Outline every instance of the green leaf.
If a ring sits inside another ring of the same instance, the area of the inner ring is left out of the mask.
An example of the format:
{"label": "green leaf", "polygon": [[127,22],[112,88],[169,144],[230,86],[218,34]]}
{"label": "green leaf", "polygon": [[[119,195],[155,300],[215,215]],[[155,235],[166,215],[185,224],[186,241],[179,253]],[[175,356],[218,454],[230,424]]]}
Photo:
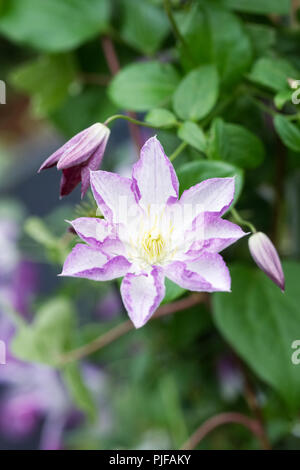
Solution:
{"label": "green leaf", "polygon": [[21,65],[11,73],[10,78],[11,83],[19,90],[24,91],[32,96],[32,102],[33,110],[36,116],[41,117],[45,116],[50,112],[54,111],[67,97],[70,85],[74,80],[76,76],[76,69],[73,58],[70,54],[62,54],[58,55],[42,56],[28,63]]}
{"label": "green leaf", "polygon": [[173,127],[177,124],[177,120],[175,115],[170,111],[166,109],[158,108],[157,108],[148,112],[145,118],[145,121],[149,124],[154,126],[155,127],[160,127],[164,128]]}
{"label": "green leaf", "polygon": [[185,67],[189,69],[202,64],[212,63],[216,65],[220,76],[221,80],[223,86],[233,86],[247,71],[251,65],[252,57],[252,49],[250,40],[241,21],[232,13],[219,7],[215,4],[211,6],[211,2],[206,2],[203,6],[193,3],[191,8],[178,16],[178,24],[187,44],[189,51],[189,55],[183,46],[180,46],[180,54],[181,60]]}
{"label": "green leaf", "polygon": [[207,10],[207,14],[210,30],[212,49],[212,61],[217,64],[220,75],[224,85],[232,85],[241,79],[250,66],[252,61],[252,49],[250,40],[244,28],[244,26],[235,15],[225,11],[216,9],[211,7]]}
{"label": "green leaf", "polygon": [[121,37],[129,44],[143,53],[151,55],[158,49],[170,30],[170,24],[166,15],[163,9],[156,6],[147,1],[133,0],[122,0],[122,21],[120,31]]}
{"label": "green leaf", "polygon": [[106,91],[103,87],[95,86],[88,86],[80,94],[69,96],[64,102],[61,107],[53,112],[50,117],[53,123],[64,133],[66,137],[72,137],[72,136],[96,122],[103,122],[110,116],[116,113],[118,109],[108,98]]}
{"label": "green leaf", "polygon": [[27,219],[24,226],[25,231],[32,239],[48,248],[52,248],[57,242],[57,238],[52,234],[44,222],[40,218],[32,216]]}
{"label": "green leaf", "polygon": [[286,146],[292,150],[296,152],[300,152],[300,129],[296,125],[291,122],[284,116],[279,114],[275,116],[274,123],[276,129],[281,139]]}
{"label": "green leaf", "polygon": [[222,0],[222,4],[228,7],[241,12],[251,13],[258,14],[289,14],[291,7],[291,0]]}
{"label": "green leaf", "polygon": [[159,384],[159,388],[161,395],[161,409],[165,417],[167,426],[171,435],[174,448],[179,448],[182,442],[185,442],[188,436],[188,431],[186,427],[185,419],[180,401],[180,397],[178,391],[178,386],[171,372],[161,377]]}
{"label": "green leaf", "polygon": [[176,90],[173,99],[173,106],[177,115],[183,119],[188,120],[198,120],[206,116],[213,108],[218,98],[219,86],[218,74],[215,65],[204,65],[190,72],[181,82]]}
{"label": "green leaf", "polygon": [[181,296],[182,296],[185,291],[186,290],[182,288],[167,278],[165,278],[165,283],[166,291],[165,296],[162,302],[162,304],[166,304],[175,300]]}
{"label": "green leaf", "polygon": [[256,61],[250,73],[248,78],[252,81],[259,84],[264,86],[274,91],[280,91],[288,88],[288,78],[296,79],[298,75],[297,71],[289,62],[284,59],[278,58],[265,57],[260,59]]}
{"label": "green leaf", "polygon": [[247,23],[245,26],[247,31],[250,36],[255,55],[260,56],[265,54],[275,45],[276,41],[276,30],[269,26],[263,24]]}
{"label": "green leaf", "polygon": [[37,217],[32,216],[25,221],[24,228],[25,233],[30,236],[33,240],[44,247],[51,262],[60,264],[63,263],[68,253],[68,246],[64,243],[63,239],[56,237],[48,228],[45,222],[41,219]]}
{"label": "green leaf", "polygon": [[180,185],[180,193],[194,185],[209,178],[224,177],[229,177],[236,176],[235,202],[236,202],[241,192],[244,178],[242,170],[230,164],[222,162],[203,160],[186,163],[177,170],[177,174]]}
{"label": "green leaf", "polygon": [[90,391],[86,386],[77,363],[72,363],[65,366],[63,371],[63,375],[67,386],[73,399],[75,404],[84,412],[88,415],[91,420],[95,420],[96,418],[97,408],[94,400],[92,395]]}
{"label": "green leaf", "polygon": [[275,105],[277,109],[281,110],[287,102],[291,103],[292,101],[292,96],[294,92],[294,91],[290,89],[285,89],[287,90],[282,90],[275,95],[274,100]]}
{"label": "green leaf", "polygon": [[170,100],[179,82],[179,77],[175,69],[169,64],[164,64],[154,61],[149,62],[135,63],[123,68],[113,79],[109,87],[109,95],[114,103],[118,106],[123,109],[139,111],[144,111],[167,104]]}
{"label": "green leaf", "polygon": [[186,121],[180,127],[178,131],[178,137],[201,152],[205,153],[207,145],[205,133],[202,130],[196,123],[192,122]]}
{"label": "green leaf", "polygon": [[300,300],[299,279],[300,275],[300,267],[298,263],[289,262],[284,264],[284,269],[286,280],[287,291],[283,294],[277,286],[259,270],[241,266],[235,266],[231,268],[232,284],[232,293],[217,293],[213,295],[214,320],[221,333],[237,352],[262,379],[273,387],[279,392],[291,409],[298,410],[300,405],[300,381],[299,366],[293,365],[291,358],[293,352],[291,345],[296,338],[299,330],[300,316],[299,304]]}
{"label": "green leaf", "polygon": [[260,139],[254,134],[242,126],[237,124],[226,123],[220,118],[216,118],[213,123],[211,130],[211,136],[209,148],[209,155],[213,158],[219,160],[223,160],[243,168],[254,168],[260,165],[264,159],[265,153],[263,145]]}
{"label": "green leaf", "polygon": [[109,0],[90,0],[86,1],[78,0],[6,0],[5,8],[0,17],[0,32],[15,42],[24,43],[40,50],[51,52],[66,51],[74,48],[107,29],[110,12],[110,4]]}
{"label": "green leaf", "polygon": [[73,308],[71,303],[66,298],[58,297],[47,302],[41,307],[37,313],[33,323],[29,325],[25,324],[19,328],[12,342],[12,349],[14,354],[20,359],[35,362],[39,362],[54,365],[56,364],[60,354],[66,351],[70,348],[71,331],[73,326]]}

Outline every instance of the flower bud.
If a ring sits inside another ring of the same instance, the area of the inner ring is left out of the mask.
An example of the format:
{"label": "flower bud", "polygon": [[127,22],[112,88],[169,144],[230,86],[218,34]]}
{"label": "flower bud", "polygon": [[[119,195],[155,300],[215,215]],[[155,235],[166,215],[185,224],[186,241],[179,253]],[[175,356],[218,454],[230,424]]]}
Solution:
{"label": "flower bud", "polygon": [[100,167],[110,133],[109,128],[99,122],[95,124],[77,134],[49,157],[42,165],[38,171],[50,168],[56,165],[58,170],[62,170],[62,176],[60,190],[60,197],[67,195],[81,182],[81,197],[84,196],[90,184],[90,178],[89,174],[90,170],[96,170]]}
{"label": "flower bud", "polygon": [[269,238],[265,234],[261,232],[257,232],[250,236],[248,243],[250,252],[255,262],[262,271],[284,292],[285,286],[285,281],[283,272],[279,256],[275,247]]}

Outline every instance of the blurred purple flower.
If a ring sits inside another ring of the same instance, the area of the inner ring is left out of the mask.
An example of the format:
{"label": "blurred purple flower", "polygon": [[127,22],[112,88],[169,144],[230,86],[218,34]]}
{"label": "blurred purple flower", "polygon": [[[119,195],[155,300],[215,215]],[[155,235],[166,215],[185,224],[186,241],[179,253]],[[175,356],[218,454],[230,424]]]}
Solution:
{"label": "blurred purple flower", "polygon": [[6,345],[6,364],[0,366],[0,383],[4,388],[1,394],[0,413],[0,429],[12,438],[18,439],[31,432],[43,416],[45,420],[41,444],[42,448],[55,448],[61,440],[62,427],[60,423],[66,420],[71,407],[68,396],[56,371],[46,366],[26,363],[14,357],[10,347],[15,331],[15,326],[8,313],[11,308],[24,317],[29,317],[31,299],[37,288],[37,274],[36,265],[29,261],[21,260],[17,243],[19,231],[18,223],[10,219],[0,221],[0,238],[4,252],[0,253],[0,338]]}
{"label": "blurred purple flower", "polygon": [[72,408],[69,398],[57,372],[50,367],[38,364],[25,363],[10,356],[6,365],[0,368],[0,384],[5,385],[1,400],[0,411],[0,426],[3,431],[12,438],[19,439],[31,432],[42,418],[44,421],[41,438],[41,449],[47,449],[60,448],[62,445],[61,437],[64,425],[67,420]]}
{"label": "blurred purple flower", "polygon": [[221,394],[224,400],[230,402],[234,401],[243,389],[244,382],[242,374],[235,361],[233,357],[228,355],[229,356],[223,356],[218,360],[217,365],[217,374],[220,386]]}
{"label": "blurred purple flower", "polygon": [[15,310],[23,316],[28,318],[30,314],[30,306],[33,295],[38,291],[38,269],[36,264],[28,260],[21,260],[17,266],[13,277],[12,284],[12,303]]}
{"label": "blurred purple flower", "polygon": [[[78,417],[83,415],[73,404],[59,372],[46,365],[24,362],[13,356],[11,345],[15,332],[15,326],[7,311],[11,307],[25,319],[29,318],[31,299],[37,288],[37,277],[36,266],[28,261],[20,260],[20,255],[17,244],[19,228],[17,223],[1,220],[0,225],[0,238],[7,251],[5,255],[9,261],[9,268],[0,264],[0,339],[6,344],[6,365],[0,365],[1,400],[0,405],[0,430],[11,439],[20,440],[32,432],[41,423],[40,448],[50,450],[63,448],[63,433],[66,428],[74,427],[79,423]],[[90,389],[100,405],[99,394],[105,385],[104,377],[98,369],[83,366],[84,381]]]}
{"label": "blurred purple flower", "polygon": [[1,405],[0,424],[1,429],[12,438],[19,438],[27,435],[33,431],[36,425],[40,410],[33,396],[20,394],[14,395],[13,392],[11,396],[8,395],[6,399],[4,397],[4,405]]}
{"label": "blurred purple flower", "polygon": [[110,290],[105,296],[101,298],[96,308],[96,315],[100,317],[101,319],[106,320],[110,320],[118,316],[122,310],[122,304],[119,295],[116,291]]}
{"label": "blurred purple flower", "polygon": [[8,303],[19,313],[25,316],[29,314],[29,308],[31,296],[37,291],[38,281],[37,265],[30,261],[21,259],[21,257],[18,246],[18,241],[20,229],[18,223],[12,218],[5,218],[0,221],[0,243],[1,247],[0,254],[0,302],[0,308],[3,300]]}
{"label": "blurred purple flower", "polygon": [[285,281],[280,259],[276,249],[272,242],[265,234],[261,232],[257,232],[250,236],[248,243],[250,252],[255,262],[262,271],[283,291],[285,290]]}
{"label": "blurred purple flower", "polygon": [[100,167],[110,133],[110,130],[104,125],[100,123],[96,123],[77,134],[55,152],[43,163],[38,171],[50,168],[56,165],[58,170],[62,170],[62,174],[60,190],[60,198],[72,192],[75,187],[81,182],[81,197],[84,196],[90,184],[90,170],[96,170]]}

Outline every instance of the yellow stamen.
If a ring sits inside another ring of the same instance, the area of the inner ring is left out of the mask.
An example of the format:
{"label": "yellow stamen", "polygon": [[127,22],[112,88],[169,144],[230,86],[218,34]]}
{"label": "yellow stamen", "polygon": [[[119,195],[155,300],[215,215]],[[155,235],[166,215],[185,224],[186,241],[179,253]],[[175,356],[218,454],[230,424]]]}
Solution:
{"label": "yellow stamen", "polygon": [[163,238],[160,234],[156,234],[152,232],[150,232],[146,234],[142,243],[143,248],[147,259],[150,264],[154,264],[160,261],[162,258],[164,254],[165,248],[165,242]]}

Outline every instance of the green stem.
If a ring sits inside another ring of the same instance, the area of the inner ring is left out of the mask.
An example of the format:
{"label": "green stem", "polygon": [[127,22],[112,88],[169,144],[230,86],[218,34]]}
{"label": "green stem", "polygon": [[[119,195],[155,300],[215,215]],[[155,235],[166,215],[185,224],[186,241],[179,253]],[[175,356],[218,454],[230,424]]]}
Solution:
{"label": "green stem", "polygon": [[273,100],[273,94],[255,85],[251,82],[246,79],[248,78],[245,78],[245,83],[242,84],[241,87],[244,91],[244,94],[247,94],[252,96],[256,96],[260,98],[269,100]]}
{"label": "green stem", "polygon": [[300,119],[300,114],[298,113],[294,113],[296,114],[286,115],[285,114],[286,119],[290,120],[291,121],[297,120]]}
{"label": "green stem", "polygon": [[169,158],[170,161],[176,160],[174,159],[186,148],[188,144],[186,142],[182,142],[171,155]]}
{"label": "green stem", "polygon": [[271,116],[275,116],[277,114],[275,110],[269,106],[265,104],[261,101],[253,96],[251,98],[254,103],[263,111],[271,115]]}
{"label": "green stem", "polygon": [[184,47],[189,58],[192,59],[188,46],[177,25],[177,24],[173,15],[172,8],[169,0],[163,0],[164,8],[169,20],[173,30],[174,35],[177,39]]}
{"label": "green stem", "polygon": [[248,221],[244,220],[239,214],[235,208],[231,208],[231,210],[230,211],[233,218],[237,224],[246,226],[250,229],[252,233],[256,233],[256,229],[253,224]]}
{"label": "green stem", "polygon": [[185,46],[186,46],[185,40],[184,39],[179,29],[175,20],[172,12],[172,8],[170,3],[169,0],[164,0],[164,7],[167,15],[171,24],[174,34],[181,43]]}
{"label": "green stem", "polygon": [[104,123],[104,125],[108,125],[112,122],[117,119],[123,119],[137,125],[150,128],[160,129],[160,127],[154,126],[144,122],[130,117],[122,114],[117,114],[108,118]]}

